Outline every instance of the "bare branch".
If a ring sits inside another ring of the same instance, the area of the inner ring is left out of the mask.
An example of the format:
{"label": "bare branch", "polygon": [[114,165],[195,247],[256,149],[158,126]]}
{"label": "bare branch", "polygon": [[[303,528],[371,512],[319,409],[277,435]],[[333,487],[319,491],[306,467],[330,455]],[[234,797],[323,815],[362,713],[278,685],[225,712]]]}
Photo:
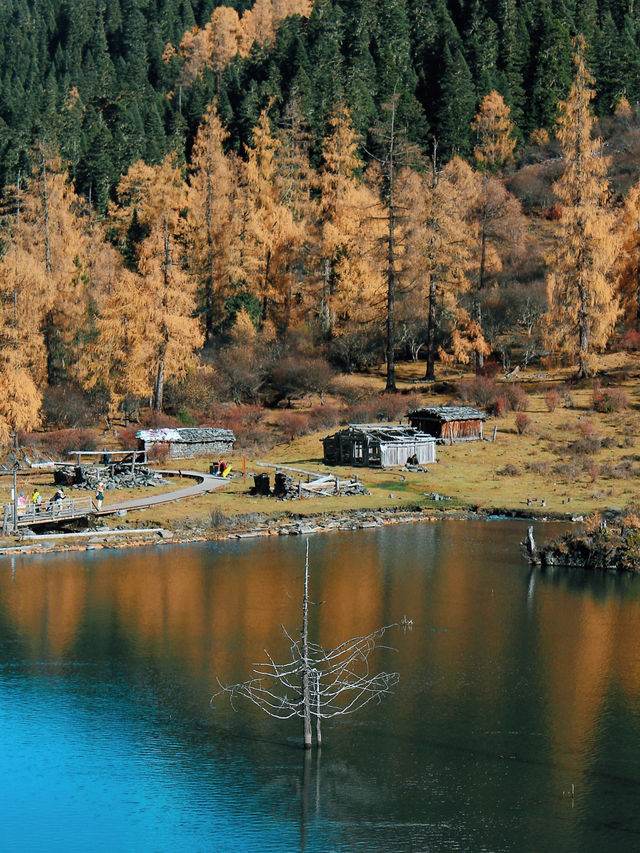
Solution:
{"label": "bare branch", "polygon": [[[385,632],[399,623],[384,626],[368,634],[349,639],[329,651],[308,639],[305,618],[300,639],[294,639],[283,625],[283,633],[290,643],[290,660],[278,664],[265,649],[266,662],[252,664],[253,677],[244,682],[224,686],[217,678],[219,689],[211,699],[212,706],[217,696],[224,694],[228,696],[232,708],[236,711],[235,700],[247,699],[273,718],[286,719],[297,716],[305,720],[305,732],[309,732],[311,716],[319,720],[353,713],[372,701],[380,702],[383,696],[390,694],[399,680],[398,672],[370,674],[369,657],[375,649],[395,650],[379,643]],[[305,576],[305,596],[308,585],[308,554]],[[305,597],[303,607],[308,607],[309,600]],[[305,746],[312,745],[305,740]]]}

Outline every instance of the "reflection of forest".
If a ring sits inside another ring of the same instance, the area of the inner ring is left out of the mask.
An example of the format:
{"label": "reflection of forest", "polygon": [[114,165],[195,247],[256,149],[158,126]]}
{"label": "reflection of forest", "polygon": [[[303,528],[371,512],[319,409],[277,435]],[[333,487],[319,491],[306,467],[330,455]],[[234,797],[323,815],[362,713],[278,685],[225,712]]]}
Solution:
{"label": "reflection of forest", "polygon": [[[421,683],[433,712],[452,705],[476,718],[516,717],[523,712],[508,687],[515,677],[503,661],[521,660],[538,691],[537,712],[544,715],[548,706],[558,710],[549,725],[578,749],[587,743],[612,690],[623,693],[632,701],[640,699],[638,603],[619,594],[596,595],[587,588],[578,591],[538,578],[532,606],[525,603],[526,583],[521,568],[494,564],[471,543],[467,537],[449,535],[450,528],[420,524],[409,534],[406,555],[391,558],[376,535],[344,540],[321,536],[311,546],[311,598],[321,604],[312,610],[312,633],[326,648],[408,615],[414,622],[414,630],[388,640],[399,652],[389,660],[404,680]],[[20,638],[26,660],[59,660],[109,656],[116,633],[121,653],[160,664],[179,661],[188,674],[209,689],[216,674],[226,681],[247,678],[253,663],[264,659],[265,647],[277,658],[288,655],[281,624],[293,633],[299,629],[303,552],[299,547],[267,541],[249,550],[193,548],[141,550],[89,558],[84,554],[26,561],[13,572],[0,573],[3,619]],[[402,717],[411,710],[396,705]]]}

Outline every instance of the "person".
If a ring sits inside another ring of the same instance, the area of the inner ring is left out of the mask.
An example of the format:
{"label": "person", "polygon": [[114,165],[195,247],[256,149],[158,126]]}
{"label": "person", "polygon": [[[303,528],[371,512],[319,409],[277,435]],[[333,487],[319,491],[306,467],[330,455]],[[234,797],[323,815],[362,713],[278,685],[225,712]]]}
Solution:
{"label": "person", "polygon": [[42,498],[37,487],[33,491],[31,498],[31,502],[35,511],[39,513],[41,502],[42,504]]}
{"label": "person", "polygon": [[59,488],[55,493],[52,498],[53,503],[54,502],[60,502],[64,500],[66,496],[63,489]]}
{"label": "person", "polygon": [[218,465],[218,474],[219,476],[223,476],[226,468],[227,466],[225,461],[221,459]]}
{"label": "person", "polygon": [[103,483],[99,481],[95,497],[98,510],[100,510],[104,499],[104,490]]}
{"label": "person", "polygon": [[24,492],[20,492],[17,502],[17,508],[18,514],[22,514],[25,512],[27,505],[27,500]]}

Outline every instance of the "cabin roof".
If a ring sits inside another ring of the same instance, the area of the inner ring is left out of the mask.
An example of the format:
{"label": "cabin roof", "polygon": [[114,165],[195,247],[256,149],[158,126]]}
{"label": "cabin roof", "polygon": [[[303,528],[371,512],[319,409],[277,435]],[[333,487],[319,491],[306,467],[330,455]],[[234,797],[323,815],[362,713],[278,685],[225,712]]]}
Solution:
{"label": "cabin roof", "polygon": [[363,436],[385,443],[400,443],[408,441],[414,442],[417,440],[434,441],[433,437],[419,430],[418,428],[403,424],[357,424],[349,424],[347,428],[338,431],[327,438],[331,438],[335,435],[345,435],[358,433]]}
{"label": "cabin roof", "polygon": [[136,437],[146,442],[153,443],[157,442],[166,443],[201,443],[225,441],[234,443],[236,435],[230,430],[218,427],[200,427],[198,428],[166,428],[141,430],[136,433]]}
{"label": "cabin roof", "polygon": [[480,410],[470,406],[428,406],[408,411],[408,416],[430,416],[442,422],[474,420],[486,420],[486,414]]}

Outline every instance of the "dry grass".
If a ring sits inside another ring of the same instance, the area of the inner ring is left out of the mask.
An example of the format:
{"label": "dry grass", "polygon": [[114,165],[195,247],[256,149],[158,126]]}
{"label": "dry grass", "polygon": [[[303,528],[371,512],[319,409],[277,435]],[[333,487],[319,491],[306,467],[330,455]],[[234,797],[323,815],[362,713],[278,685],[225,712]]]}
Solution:
{"label": "dry grass", "polygon": [[[315,498],[288,502],[249,496],[253,473],[274,470],[258,465],[263,461],[323,472],[321,439],[333,429],[323,428],[263,451],[244,450],[246,478],[236,477],[216,493],[127,514],[127,524],[154,523],[170,526],[182,523],[210,526],[212,511],[228,516],[258,513],[268,516],[333,513],[358,508],[433,506],[427,495],[436,491],[461,503],[482,508],[541,510],[544,500],[546,512],[582,515],[616,506],[623,508],[639,500],[640,440],[640,357],[633,353],[617,353],[606,357],[604,378],[627,392],[630,407],[625,412],[599,413],[592,410],[593,382],[570,386],[570,369],[542,373],[531,370],[518,377],[530,397],[527,432],[518,435],[515,413],[486,420],[485,435],[489,440],[498,427],[497,440],[437,447],[437,462],[424,474],[389,470],[332,468],[342,478],[356,473],[371,492],[370,496]],[[398,365],[398,388],[424,404],[442,404],[454,400],[453,394],[432,394],[423,380],[423,363]],[[352,385],[354,392],[379,393],[384,389],[384,368],[343,378],[343,385]],[[572,446],[586,431],[594,430],[601,439],[601,449],[585,455],[572,451]],[[46,498],[54,490],[52,474],[39,474],[18,485],[28,494],[36,484]],[[453,384],[464,376],[460,371],[442,370],[437,379]],[[228,457],[235,473],[243,472],[243,448]],[[283,434],[278,428],[280,412],[270,412],[267,423],[274,436]],[[116,493],[119,501],[157,491],[150,489]],[[209,458],[187,461],[190,469],[208,471]],[[554,387],[561,402],[550,411],[545,398]],[[7,500],[11,477],[0,478],[0,499]],[[301,401],[294,410],[301,415],[311,407],[309,401]],[[164,467],[187,468],[185,460]],[[505,465],[518,472],[505,477]],[[326,401],[337,407],[339,398]],[[185,484],[179,479],[172,488]]]}

